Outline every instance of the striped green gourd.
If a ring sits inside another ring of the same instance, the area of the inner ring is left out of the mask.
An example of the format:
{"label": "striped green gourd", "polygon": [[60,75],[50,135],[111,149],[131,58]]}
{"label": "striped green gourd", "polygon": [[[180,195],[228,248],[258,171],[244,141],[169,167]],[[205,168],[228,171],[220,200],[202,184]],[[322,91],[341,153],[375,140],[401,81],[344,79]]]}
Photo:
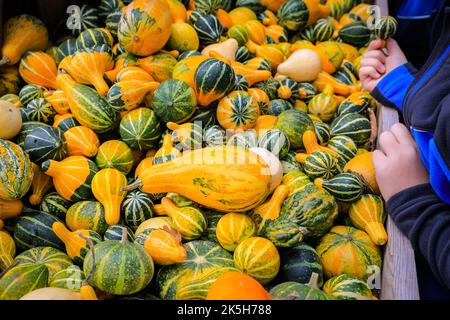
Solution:
{"label": "striped green gourd", "polygon": [[258,139],[257,135],[255,131],[250,129],[251,130],[237,132],[230,137],[227,142],[226,145],[233,146],[240,146],[248,149],[253,148],[258,146]]}
{"label": "striped green gourd", "polygon": [[186,121],[194,113],[196,106],[196,99],[194,90],[184,81],[175,79],[170,79],[161,83],[155,91],[153,97],[152,103],[153,107],[152,107],[155,113],[162,122],[173,122],[178,123]]}
{"label": "striped green gourd", "polygon": [[[89,284],[105,292],[116,295],[128,295],[142,290],[149,284],[153,277],[154,271],[154,264],[151,258],[146,252],[143,247],[136,243],[128,242],[125,235],[121,241],[108,240],[95,245],[93,249],[89,251],[85,258],[83,266],[83,270],[85,274],[92,274],[92,277],[88,280]],[[95,265],[93,265],[93,255],[95,255]]]}
{"label": "striped green gourd", "polygon": [[331,133],[329,125],[325,123],[321,122],[315,122],[314,125],[315,131],[319,144],[325,146],[329,141],[331,137]]}
{"label": "striped green gourd", "polygon": [[79,229],[83,229],[92,230],[103,236],[108,227],[104,215],[104,208],[99,202],[95,201],[79,201],[72,205],[68,210],[66,214],[66,225],[70,230],[75,231]]}
{"label": "striped green gourd", "polygon": [[239,46],[243,46],[248,42],[249,38],[249,33],[247,28],[243,25],[239,24],[235,24],[228,30],[227,34],[229,38],[233,38],[237,41]]}
{"label": "striped green gourd", "polygon": [[167,300],[185,300],[189,299],[202,300],[206,298],[209,289],[213,282],[222,274],[229,271],[234,270],[234,263],[232,255],[224,249],[217,243],[205,240],[196,240],[186,243],[187,253],[187,259],[181,263],[162,267],[157,275],[157,289],[161,298]]}
{"label": "striped green gourd", "polygon": [[330,139],[327,146],[331,149],[337,152],[346,162],[350,160],[355,156],[356,156],[358,148],[354,142],[350,137],[342,135],[337,135]]}
{"label": "striped green gourd", "polygon": [[312,26],[308,26],[299,33],[298,36],[299,36],[301,40],[305,40],[310,42],[315,44],[316,40],[314,36],[314,27]]}
{"label": "striped green gourd", "polygon": [[127,240],[131,242],[134,242],[135,238],[134,233],[132,229],[126,226],[120,225],[110,225],[106,231],[105,230],[104,238],[105,242],[107,240],[119,241],[123,238],[122,237],[123,230],[125,227],[126,231]]}
{"label": "striped green gourd", "polygon": [[168,128],[173,129],[171,133],[173,141],[173,145],[179,150],[189,150],[198,149],[202,147],[203,135],[203,129],[201,125],[194,123],[189,122],[179,126],[175,124],[171,123],[172,124],[167,124]]}
{"label": "striped green gourd", "polygon": [[196,20],[193,24],[193,26],[198,35],[200,42],[203,46],[219,42],[221,36],[223,32],[223,27],[219,20],[213,15],[209,14],[197,14]]}
{"label": "striped green gourd", "polygon": [[343,66],[343,67],[340,68],[334,73],[331,75],[339,82],[350,86],[354,86],[358,80],[357,78],[349,68]]}
{"label": "striped green gourd", "polygon": [[51,281],[49,281],[49,287],[64,288],[72,291],[79,292],[80,289],[85,278],[84,272],[76,265],[71,265],[65,269],[61,270],[54,274]]}
{"label": "striped green gourd", "polygon": [[103,133],[111,130],[116,126],[118,119],[118,113],[108,104],[107,100],[94,89],[88,86],[76,82],[67,74],[63,72],[57,76],[57,82],[59,86],[64,92],[68,100],[71,112],[80,124],[88,127],[98,133]]}
{"label": "striped green gourd", "polygon": [[290,78],[285,78],[279,81],[278,82],[278,88],[277,90],[278,98],[287,100],[291,102],[291,103],[300,97],[299,96],[298,92],[299,88],[298,83],[294,80]]}
{"label": "striped green gourd", "polygon": [[248,49],[244,46],[240,46],[237,50],[235,56],[235,60],[242,63],[246,62],[248,60],[253,57],[253,56]]}
{"label": "striped green gourd", "polygon": [[278,90],[277,81],[272,77],[267,80],[258,82],[252,86],[254,87],[263,90],[269,97],[271,101],[277,97],[277,88]]}
{"label": "striped green gourd", "polygon": [[16,264],[41,264],[46,266],[49,272],[49,282],[53,279],[54,274],[72,265],[72,261],[67,254],[59,250],[52,247],[36,247],[27,250],[16,256],[14,260]]}
{"label": "striped green gourd", "polygon": [[379,39],[386,40],[391,37],[394,36],[397,30],[397,25],[398,25],[397,21],[394,17],[390,16],[383,16],[377,19],[376,19],[374,28],[375,34]]}
{"label": "striped green gourd", "polygon": [[339,169],[337,165],[337,160],[332,156],[328,153],[323,151],[317,151],[307,156],[306,160],[303,164],[303,168],[305,173],[312,179],[320,178],[325,179],[329,179],[338,173]]}
{"label": "striped green gourd", "polygon": [[98,5],[99,15],[100,17],[104,19],[110,14],[123,7],[123,4],[121,0],[101,0],[100,4]]}
{"label": "striped green gourd", "polygon": [[9,141],[0,139],[0,199],[7,200],[13,200],[21,198],[25,195],[30,188],[32,182],[33,176],[32,164],[31,163],[28,154],[19,146]]}
{"label": "striped green gourd", "polygon": [[188,50],[183,52],[179,55],[177,60],[180,61],[186,58],[193,56],[199,56],[202,54],[198,51],[194,50]]}
{"label": "striped green gourd", "polygon": [[195,10],[196,10],[202,13],[214,13],[219,9],[223,9],[227,11],[231,10],[231,6],[232,2],[229,0],[194,0]]}
{"label": "striped green gourd", "polygon": [[131,170],[133,166],[134,162],[134,157],[132,151],[127,144],[122,141],[118,140],[109,140],[100,145],[95,160],[97,165],[99,169],[110,168],[114,168],[127,175]]}
{"label": "striped green gourd", "polygon": [[153,217],[153,212],[152,208],[153,204],[150,195],[147,194],[139,190],[135,190],[128,192],[123,201],[121,207],[121,211],[125,224],[134,230],[136,230],[142,222]]}
{"label": "striped green gourd", "polygon": [[201,237],[202,240],[206,240],[218,243],[218,241],[216,231],[217,225],[220,219],[223,215],[223,213],[208,209],[204,211],[205,216],[207,221],[207,227],[203,233]]}
{"label": "striped green gourd", "polygon": [[25,250],[36,247],[52,247],[60,250],[64,250],[64,244],[55,234],[52,229],[52,224],[57,221],[61,221],[59,219],[49,213],[33,210],[33,212],[19,217],[14,227],[14,239],[18,249]]}
{"label": "striped green gourd", "polygon": [[281,6],[277,12],[278,24],[286,28],[290,32],[296,32],[300,30],[305,27],[308,21],[309,17],[309,10],[306,4],[303,0],[286,0]]}
{"label": "striped green gourd", "polygon": [[314,272],[308,283],[304,284],[292,281],[285,282],[277,285],[270,290],[270,294],[274,300],[332,300],[332,297],[327,294],[318,288],[317,283],[318,275]]}
{"label": "striped green gourd", "polygon": [[59,44],[55,53],[55,60],[58,65],[64,58],[73,54],[76,52],[76,39],[74,38],[70,38],[63,41]]}
{"label": "striped green gourd", "polygon": [[76,26],[72,26],[72,33],[76,35],[77,35],[86,30],[97,27],[99,23],[99,14],[98,9],[88,5],[82,5],[77,16],[78,17],[77,24]]}
{"label": "striped green gourd", "polygon": [[122,16],[122,11],[123,10],[119,9],[111,13],[106,17],[105,22],[106,27],[109,31],[113,37],[117,38],[118,32],[119,23]]}
{"label": "striped green gourd", "polygon": [[274,99],[270,101],[268,111],[265,113],[269,115],[279,116],[283,111],[290,110],[294,109],[293,105],[288,101],[283,99]]}
{"label": "striped green gourd", "polygon": [[207,108],[196,108],[196,109],[193,115],[189,118],[189,122],[196,123],[199,125],[201,125],[203,129],[206,129],[212,126],[216,125],[216,108],[212,106],[211,106]]}
{"label": "striped green gourd", "polygon": [[313,29],[313,36],[316,41],[320,41],[320,42],[329,40],[332,38],[334,31],[333,25],[330,18],[326,19],[320,19],[314,24]]}
{"label": "striped green gourd", "polygon": [[35,121],[42,122],[47,124],[51,124],[53,123],[56,112],[53,107],[46,99],[42,98],[37,98],[30,101],[26,107],[20,109],[22,116],[22,121]]}
{"label": "striped green gourd", "polygon": [[320,261],[320,259],[313,247],[305,243],[300,243],[292,248],[286,248],[280,251],[280,255],[281,263],[279,272],[275,280],[275,283],[280,283],[290,281],[306,284],[308,283],[313,273],[318,274],[318,278],[317,283],[320,288],[323,283],[323,270]]}
{"label": "striped green gourd", "polygon": [[11,103],[17,107],[22,107],[19,96],[16,94],[6,94],[2,96],[1,95],[0,100],[7,101]]}
{"label": "striped green gourd", "polygon": [[207,106],[215,101],[220,99],[230,92],[233,88],[235,84],[235,74],[233,68],[223,61],[214,58],[210,58],[200,63],[194,75],[195,91],[197,95],[197,101],[200,106]]}
{"label": "striped green gourd", "polygon": [[97,45],[106,45],[109,47],[113,47],[113,38],[108,30],[104,28],[92,28],[81,32],[76,41],[76,48],[79,52],[79,50],[88,49],[93,47]]}
{"label": "striped green gourd", "polygon": [[371,125],[369,120],[365,117],[359,114],[355,113],[347,113],[335,118],[331,124],[331,135],[334,137],[339,135],[343,135],[351,138],[355,142],[357,146],[362,146],[368,142],[371,134]]}
{"label": "striped green gourd", "polygon": [[235,77],[235,85],[233,90],[241,90],[246,91],[249,89],[249,85],[245,77],[241,75],[236,74]]}
{"label": "striped green gourd", "polygon": [[65,158],[67,154],[66,143],[63,133],[59,128],[49,127],[38,127],[31,132],[25,139],[24,144],[24,148],[29,155],[32,161],[39,164],[47,160],[55,160],[59,161]]}
{"label": "striped green gourd", "polygon": [[203,137],[203,142],[205,147],[222,146],[225,144],[226,134],[225,130],[223,130],[220,126],[216,125],[212,125],[214,126],[209,127],[204,130]]}
{"label": "striped green gourd", "polygon": [[359,279],[351,276],[347,274],[343,274],[331,278],[327,281],[325,283],[323,287],[323,291],[330,295],[335,299],[340,300],[374,300],[372,293],[366,282]]}
{"label": "striped green gourd", "polygon": [[356,47],[361,47],[365,45],[369,41],[371,36],[371,32],[366,23],[362,21],[357,21],[347,25],[343,27],[339,30],[339,36],[342,41]]}
{"label": "striped green gourd", "polygon": [[152,109],[142,107],[142,108],[135,109],[127,113],[122,119],[120,123],[119,132],[122,141],[123,141],[131,148],[142,150],[147,150],[157,146],[159,140],[162,133],[161,124]]}
{"label": "striped green gourd", "polygon": [[288,154],[290,145],[287,137],[284,133],[276,129],[271,130],[267,130],[264,134],[259,137],[258,142],[258,146],[267,150],[271,152],[275,155],[280,158],[284,158]]}
{"label": "striped green gourd", "polygon": [[311,183],[309,183],[302,188],[290,195],[283,203],[280,214],[278,218],[269,222],[264,235],[274,242],[279,247],[290,247],[294,246],[304,238],[308,239],[322,236],[329,230],[338,214],[338,209],[336,201],[329,193]]}
{"label": "striped green gourd", "polygon": [[0,300],[17,300],[29,292],[41,288],[48,287],[48,274],[49,272],[45,265],[39,264],[21,264],[10,269],[5,273],[4,273],[0,279]]}
{"label": "striped green gourd", "polygon": [[307,82],[302,82],[298,83],[298,91],[299,99],[303,100],[303,101],[307,102],[316,95],[317,91],[316,87],[312,84]]}
{"label": "striped green gourd", "polygon": [[283,174],[286,174],[292,171],[303,171],[302,166],[295,158],[296,154],[295,151],[290,150],[287,155],[280,159],[283,171]]}
{"label": "striped green gourd", "polygon": [[44,92],[43,88],[37,85],[32,84],[28,84],[23,87],[22,88],[19,93],[19,98],[22,105],[22,106],[26,107],[32,100],[40,98],[44,98]]}
{"label": "striped green gourd", "polygon": [[250,59],[250,60],[244,62],[245,65],[249,65],[251,62],[252,66],[251,68],[256,68],[256,70],[265,70],[269,71],[273,70],[271,68],[270,62],[265,58],[258,58],[256,62],[254,59]]}
{"label": "striped green gourd", "polygon": [[326,5],[330,6],[329,7],[330,11],[330,16],[338,20],[345,12],[345,6],[344,1],[339,1],[339,0],[337,1],[331,1],[331,3]]}
{"label": "striped green gourd", "polygon": [[288,110],[283,112],[279,115],[275,124],[274,129],[278,129],[287,135],[290,143],[291,150],[297,150],[303,148],[303,134],[307,131],[314,130],[314,124],[310,117],[305,112],[298,110],[292,109],[294,110]]}
{"label": "striped green gourd", "polygon": [[67,211],[73,203],[69,201],[60,196],[57,192],[53,192],[44,196],[44,197],[40,205],[40,210],[51,214],[55,216],[63,221],[65,221]]}
{"label": "striped green gourd", "polygon": [[368,95],[363,95],[359,93],[356,93],[351,95],[341,102],[338,108],[337,112],[337,116],[339,116],[348,113],[354,113],[365,114],[366,111],[370,106],[372,102],[371,96],[367,94]]}
{"label": "striped green gourd", "polygon": [[323,188],[331,194],[337,201],[346,202],[352,202],[358,200],[361,196],[364,190],[364,186],[358,176],[354,174],[350,173],[341,173],[336,175],[332,178],[328,180],[318,179],[315,180],[316,185]]}

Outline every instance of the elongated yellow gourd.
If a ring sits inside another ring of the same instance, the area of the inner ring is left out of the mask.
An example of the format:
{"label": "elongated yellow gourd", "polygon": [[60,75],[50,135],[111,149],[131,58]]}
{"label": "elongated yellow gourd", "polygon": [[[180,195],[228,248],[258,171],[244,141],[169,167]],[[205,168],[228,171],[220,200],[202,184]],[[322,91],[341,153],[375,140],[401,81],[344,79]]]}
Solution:
{"label": "elongated yellow gourd", "polygon": [[181,234],[177,231],[166,226],[161,229],[156,229],[151,232],[147,237],[144,243],[144,247],[147,253],[151,256],[155,263],[162,265],[168,265],[176,263],[181,263],[186,259],[187,255],[187,251],[185,247],[181,244]]}
{"label": "elongated yellow gourd", "polygon": [[187,151],[180,157],[171,161],[153,166],[144,170],[134,184],[127,187],[128,191],[139,186],[145,193],[155,193],[172,192],[177,193],[202,205],[224,212],[241,212],[249,210],[260,204],[269,194],[272,177],[269,173],[269,167],[260,156],[242,147],[228,146],[218,146]]}
{"label": "elongated yellow gourd", "polygon": [[4,270],[10,266],[13,262],[16,251],[15,243],[13,239],[10,234],[5,231],[0,231],[0,271]]}
{"label": "elongated yellow gourd", "polygon": [[12,200],[6,200],[0,199],[0,219],[5,219],[12,218],[18,216],[22,213],[23,208],[23,204],[21,200],[20,199]]}
{"label": "elongated yellow gourd", "polygon": [[120,219],[120,206],[127,192],[120,190],[127,185],[127,180],[124,174],[119,171],[119,170],[111,168],[107,168],[99,171],[94,177],[92,181],[92,192],[96,199],[104,206],[106,222],[110,225],[117,224]]}
{"label": "elongated yellow gourd", "polygon": [[51,189],[53,185],[51,177],[47,175],[43,172],[39,166],[32,162],[32,166],[34,174],[32,184],[32,188],[31,186],[32,193],[29,199],[30,204],[35,206],[40,204],[43,196]]}
{"label": "elongated yellow gourd", "polygon": [[207,226],[207,222],[202,212],[198,209],[194,207],[186,206],[188,207],[177,207],[174,202],[167,197],[164,197],[161,202],[168,216],[172,219],[174,227],[181,235],[183,239],[188,241],[200,237],[205,230]]}

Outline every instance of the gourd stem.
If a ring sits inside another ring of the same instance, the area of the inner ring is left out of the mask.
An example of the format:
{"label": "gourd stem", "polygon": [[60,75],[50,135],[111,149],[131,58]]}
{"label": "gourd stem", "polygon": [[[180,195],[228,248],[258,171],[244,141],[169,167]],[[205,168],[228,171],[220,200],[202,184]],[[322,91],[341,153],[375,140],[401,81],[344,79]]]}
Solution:
{"label": "gourd stem", "polygon": [[79,231],[78,232],[78,237],[79,235],[82,239],[86,240],[89,245],[90,249],[92,253],[92,267],[90,272],[82,283],[82,286],[88,285],[89,280],[92,278],[95,268],[96,264],[95,257],[95,251],[93,241],[89,238],[85,236]]}
{"label": "gourd stem", "polygon": [[309,281],[307,285],[311,287],[316,289],[318,288],[317,283],[318,285],[318,276],[319,276],[316,272],[312,273]]}
{"label": "gourd stem", "polygon": [[142,181],[138,178],[136,181],[131,184],[128,185],[120,188],[120,191],[124,192],[124,191],[128,192],[136,189],[142,187]]}

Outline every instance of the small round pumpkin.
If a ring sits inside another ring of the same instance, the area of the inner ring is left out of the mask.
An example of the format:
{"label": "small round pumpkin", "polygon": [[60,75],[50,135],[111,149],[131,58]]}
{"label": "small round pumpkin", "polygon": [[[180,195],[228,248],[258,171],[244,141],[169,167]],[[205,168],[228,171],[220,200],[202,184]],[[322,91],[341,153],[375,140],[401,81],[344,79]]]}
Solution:
{"label": "small round pumpkin", "polygon": [[17,108],[11,103],[7,101],[0,100],[0,123],[2,124],[0,128],[0,139],[10,139],[17,135],[20,131],[22,127],[22,119],[21,114],[18,108]]}
{"label": "small round pumpkin", "polygon": [[220,101],[217,110],[217,118],[219,123],[224,129],[237,130],[246,130],[254,126],[259,115],[259,108],[255,100],[252,95],[244,91],[233,91]]}
{"label": "small round pumpkin", "polygon": [[266,284],[275,278],[280,268],[280,256],[276,247],[270,240],[260,237],[250,237],[239,243],[234,252],[234,258],[235,266],[240,270],[256,279],[262,284]]}
{"label": "small round pumpkin", "polygon": [[216,230],[216,235],[218,240],[222,247],[229,251],[234,251],[239,243],[245,239],[251,237],[255,235],[256,229],[255,224],[249,216],[243,214],[233,213],[228,213],[221,217],[217,225]]}
{"label": "small round pumpkin", "polygon": [[99,169],[110,168],[114,168],[125,174],[129,173],[133,167],[134,159],[132,151],[127,144],[119,140],[112,140],[104,142],[99,148],[97,156],[95,160]]}

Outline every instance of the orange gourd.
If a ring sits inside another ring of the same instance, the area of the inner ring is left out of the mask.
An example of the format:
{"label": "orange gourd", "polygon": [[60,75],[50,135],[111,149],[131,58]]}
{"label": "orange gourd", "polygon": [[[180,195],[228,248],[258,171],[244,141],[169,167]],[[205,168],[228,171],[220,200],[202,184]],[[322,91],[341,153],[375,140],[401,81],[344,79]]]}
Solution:
{"label": "orange gourd", "polygon": [[203,56],[193,56],[183,59],[176,64],[173,70],[172,78],[184,81],[190,85],[191,87],[195,87],[195,83],[194,79],[195,73],[199,65],[204,61],[208,59],[208,57],[201,55]]}
{"label": "orange gourd", "polygon": [[16,64],[27,51],[38,50],[45,50],[48,45],[48,32],[43,22],[34,16],[25,14],[13,17],[6,21],[4,28],[3,47],[2,45],[1,54],[0,65],[7,64],[12,65]]}
{"label": "orange gourd", "polygon": [[270,99],[266,92],[260,89],[256,88],[249,88],[247,91],[253,98],[256,102],[262,114],[266,113],[269,109],[270,101]]}
{"label": "orange gourd", "polygon": [[19,216],[22,212],[23,208],[23,204],[21,200],[20,199],[14,200],[6,200],[0,199],[0,219],[3,219],[2,220],[11,218]]}
{"label": "orange gourd", "polygon": [[173,139],[171,134],[166,134],[163,139],[163,142],[161,147],[155,154],[153,158],[153,163],[158,163],[167,159],[177,158],[181,156],[182,155],[180,151],[173,146]]}
{"label": "orange gourd", "polygon": [[153,161],[154,157],[152,155],[151,157],[147,157],[140,161],[138,165],[135,170],[135,174],[134,177],[136,178],[145,170],[149,167],[153,165]]}
{"label": "orange gourd", "polygon": [[262,23],[257,20],[252,20],[244,23],[244,26],[247,28],[249,36],[249,41],[251,41],[259,45],[265,44],[266,42],[265,31],[265,27]]}
{"label": "orange gourd", "polygon": [[109,88],[103,77],[104,73],[112,69],[113,65],[112,53],[110,51],[106,46],[97,46],[91,49],[76,52],[71,59],[69,72],[71,75],[76,74],[78,79],[84,84],[93,85],[100,95],[104,95],[108,92]]}
{"label": "orange gourd", "polygon": [[344,51],[343,51],[338,43],[334,41],[325,41],[318,43],[315,47],[315,51],[319,54],[321,62],[322,70],[326,72],[331,74],[335,72],[341,65],[346,55]]}
{"label": "orange gourd", "polygon": [[153,77],[147,72],[143,69],[137,66],[128,66],[124,68],[117,74],[115,81],[118,82],[132,80],[139,80],[149,82],[154,81]]}
{"label": "orange gourd", "polygon": [[322,71],[319,74],[317,78],[314,82],[314,84],[318,90],[323,91],[328,86],[332,87],[335,94],[347,97],[348,96],[353,93],[360,91],[360,85],[351,86],[338,82],[333,76],[326,72]]}
{"label": "orange gourd", "polygon": [[283,27],[279,25],[270,25],[265,28],[265,35],[268,36],[276,42],[274,43],[279,43],[281,42],[280,39],[285,39],[286,33],[285,35],[285,31]]}
{"label": "orange gourd", "polygon": [[0,271],[3,271],[10,267],[14,262],[14,257],[16,253],[16,246],[13,238],[10,234],[5,231],[2,231],[3,225],[3,223],[0,219]]}
{"label": "orange gourd", "polygon": [[[317,137],[315,132],[311,130],[306,130],[302,138],[305,149],[306,150],[306,156],[313,153],[317,151],[323,151],[328,153],[334,157],[337,157],[339,154],[335,151],[327,147],[323,146],[321,146],[318,142]],[[297,153],[296,157],[297,161],[302,162],[303,162],[304,157],[301,155],[305,155],[301,153]]]}
{"label": "orange gourd", "polygon": [[110,226],[118,223],[120,219],[120,208],[121,204],[124,199],[126,192],[121,189],[127,185],[126,176],[117,169],[109,168],[105,168],[96,173],[92,181],[92,191],[95,198],[103,205],[105,212],[105,220]]}
{"label": "orange gourd", "polygon": [[147,72],[153,77],[156,82],[162,82],[171,78],[172,76],[173,70],[178,61],[171,54],[167,53],[157,53],[159,54],[152,55],[144,58],[138,59],[137,65],[143,69]]}
{"label": "orange gourd", "polygon": [[231,65],[235,73],[242,76],[246,79],[249,86],[253,86],[255,83],[267,80],[268,79],[272,76],[271,72],[267,70],[254,70],[245,66],[245,65],[239,62],[235,61],[234,60],[231,64]]}
{"label": "orange gourd", "polygon": [[44,97],[52,106],[58,114],[66,114],[70,112],[70,107],[68,103],[68,101],[64,93],[65,92],[61,90],[57,90],[52,92],[51,91],[47,91],[44,93]]}
{"label": "orange gourd", "polygon": [[218,9],[217,11],[216,9],[215,15],[221,24],[228,29],[232,27],[233,26],[233,22],[231,18],[228,13],[224,10],[222,9]]}
{"label": "orange gourd", "polygon": [[277,25],[277,18],[275,13],[268,9],[263,12],[263,17],[261,21],[265,26]]}
{"label": "orange gourd", "polygon": [[30,51],[25,54],[22,58],[20,62],[19,69],[20,76],[29,84],[33,84],[45,87],[46,88],[57,89],[58,87],[56,81],[57,72],[57,68],[56,63],[52,57],[46,53],[39,51]]}
{"label": "orange gourd", "polygon": [[221,275],[210,287],[207,295],[206,300],[271,300],[270,295],[258,281],[251,277],[241,272],[228,272]]}
{"label": "orange gourd", "polygon": [[[129,66],[134,66],[138,64],[138,62],[137,58],[132,55],[128,53],[125,53],[116,58],[115,64],[113,69],[106,72],[105,71],[104,77],[110,81],[112,83],[116,81],[117,76],[121,70],[122,71],[125,68]],[[61,65],[67,57],[63,59],[63,60],[60,64],[59,68],[63,68]]]}
{"label": "orange gourd", "polygon": [[272,115],[260,115],[256,120],[254,128],[253,128],[256,132],[258,136],[264,135],[263,134],[267,131],[273,129],[277,120],[277,117]]}
{"label": "orange gourd", "polygon": [[118,111],[129,111],[134,109],[140,106],[146,97],[148,95],[152,95],[159,85],[159,83],[154,81],[149,82],[141,80],[125,80],[115,83],[109,90],[107,96],[108,103],[115,109]]}
{"label": "orange gourd", "polygon": [[228,15],[233,25],[240,24],[244,24],[249,21],[253,21],[258,19],[255,13],[250,9],[246,7],[238,7],[231,10],[228,14]]}
{"label": "orange gourd", "polygon": [[66,140],[67,145],[66,145],[69,156],[81,156],[92,157],[96,155],[100,142],[95,132],[91,129],[87,127],[83,126],[75,126],[77,127],[70,128],[64,132],[64,136]]}
{"label": "orange gourd", "polygon": [[31,188],[32,192],[29,198],[30,205],[36,206],[40,204],[42,200],[42,198],[53,186],[51,178],[43,172],[39,166],[32,162],[33,173],[34,172],[32,184]]}
{"label": "orange gourd", "polygon": [[354,173],[359,175],[362,179],[372,190],[375,194],[380,194],[379,186],[378,186],[376,178],[376,174],[375,169],[373,165],[372,158],[373,152],[364,152],[366,153],[359,154],[349,161],[347,163],[344,167],[344,172],[349,172]]}
{"label": "orange gourd", "polygon": [[161,229],[156,229],[150,232],[146,238],[144,244],[144,248],[146,251],[152,258],[155,263],[161,265],[170,265],[176,263],[180,263],[184,261],[187,257],[187,251],[185,247],[181,244],[181,234],[174,229],[165,226]]}
{"label": "orange gourd", "polygon": [[174,23],[175,22],[180,22],[178,21],[186,22],[187,20],[187,12],[186,8],[183,4],[183,3],[178,0],[166,0],[173,18]]}

